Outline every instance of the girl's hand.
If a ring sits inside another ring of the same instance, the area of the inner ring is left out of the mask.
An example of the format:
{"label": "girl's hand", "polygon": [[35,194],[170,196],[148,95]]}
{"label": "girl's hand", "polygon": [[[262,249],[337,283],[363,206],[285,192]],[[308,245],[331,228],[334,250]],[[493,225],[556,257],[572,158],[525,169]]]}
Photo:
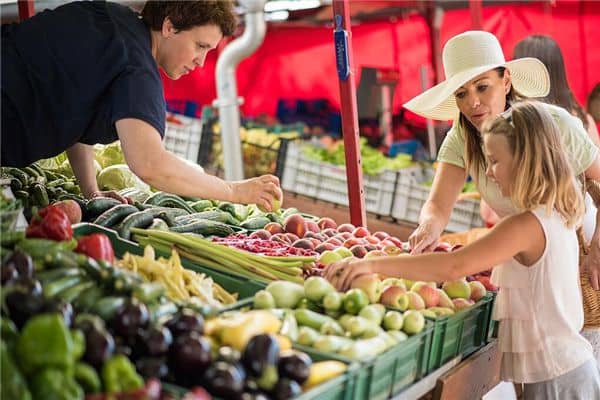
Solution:
{"label": "girl's hand", "polygon": [[128,204],[133,204],[133,200],[131,198],[119,195],[118,192],[114,191],[95,191],[90,194],[89,198],[92,199],[98,197],[107,197],[115,199],[123,203]]}
{"label": "girl's hand", "polygon": [[362,275],[374,273],[373,272],[371,265],[368,261],[362,260],[357,260],[350,257],[332,264],[327,267],[325,276],[339,292],[344,292],[350,288],[352,281]]}
{"label": "girl's hand", "polygon": [[431,252],[437,247],[441,231],[434,223],[428,222],[424,222],[417,227],[409,237],[409,241],[411,250],[411,254],[419,254],[425,252]]}
{"label": "girl's hand", "polygon": [[233,194],[234,203],[249,204],[253,203],[268,211],[272,211],[277,207],[273,207],[275,199],[279,201],[281,206],[283,195],[280,187],[279,180],[276,176],[270,175],[263,175],[263,176],[252,178],[237,182],[232,182]]}

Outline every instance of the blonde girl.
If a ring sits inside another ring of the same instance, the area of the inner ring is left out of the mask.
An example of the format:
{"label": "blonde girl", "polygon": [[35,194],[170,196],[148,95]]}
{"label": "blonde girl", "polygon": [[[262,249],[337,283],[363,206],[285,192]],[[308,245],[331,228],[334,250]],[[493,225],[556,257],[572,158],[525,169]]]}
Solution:
{"label": "blonde girl", "polygon": [[438,282],[454,280],[500,265],[495,270],[494,281],[500,288],[495,304],[493,318],[500,321],[499,344],[502,355],[501,378],[505,380],[524,384],[524,399],[600,399],[600,374],[590,345],[580,334],[583,324],[583,312],[578,277],[578,244],[575,229],[584,214],[584,202],[562,144],[560,133],[551,115],[540,102],[518,102],[499,116],[488,120],[482,125],[486,177],[521,211],[504,219],[482,238],[452,253],[436,253],[344,261],[333,265],[327,270],[327,278],[340,290],[346,290],[355,278],[364,274],[377,273],[387,276]]}

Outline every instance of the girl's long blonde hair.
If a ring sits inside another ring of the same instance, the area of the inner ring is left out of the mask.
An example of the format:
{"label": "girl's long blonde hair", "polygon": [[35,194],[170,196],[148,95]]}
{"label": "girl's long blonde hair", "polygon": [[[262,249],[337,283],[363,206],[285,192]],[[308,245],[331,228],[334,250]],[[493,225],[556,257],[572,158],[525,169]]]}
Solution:
{"label": "girl's long blonde hair", "polygon": [[512,184],[511,199],[514,205],[522,210],[531,210],[544,205],[548,213],[555,210],[559,213],[569,228],[579,223],[584,213],[584,201],[567,158],[558,127],[553,118],[539,102],[529,101],[513,103],[511,108],[496,118],[485,123],[482,129],[483,135],[502,135],[506,137],[513,156],[514,180]]}

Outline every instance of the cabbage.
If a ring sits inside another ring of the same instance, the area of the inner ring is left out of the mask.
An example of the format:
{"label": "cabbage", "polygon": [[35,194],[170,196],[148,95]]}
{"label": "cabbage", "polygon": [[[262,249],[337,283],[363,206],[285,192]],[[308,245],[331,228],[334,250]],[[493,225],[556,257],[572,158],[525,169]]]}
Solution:
{"label": "cabbage", "polygon": [[119,190],[127,188],[136,188],[143,191],[149,191],[149,186],[140,179],[131,171],[127,165],[123,164],[116,164],[108,167],[102,170],[97,177],[97,182],[100,190]]}
{"label": "cabbage", "polygon": [[108,145],[98,145],[94,146],[95,158],[99,163],[103,169],[108,167],[112,165],[120,164],[124,164],[125,162],[124,156],[121,147],[120,141],[116,141]]}

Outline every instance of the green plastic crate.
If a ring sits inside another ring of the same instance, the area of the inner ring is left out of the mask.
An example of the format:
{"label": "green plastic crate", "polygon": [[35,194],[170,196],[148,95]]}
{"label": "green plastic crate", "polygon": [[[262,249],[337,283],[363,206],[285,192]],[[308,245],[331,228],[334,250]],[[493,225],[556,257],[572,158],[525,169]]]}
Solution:
{"label": "green plastic crate", "polygon": [[[343,374],[327,381],[303,393],[299,396],[292,400],[352,400],[354,391],[354,378],[359,368],[357,363],[348,364],[348,370]],[[187,391],[185,388],[175,385],[167,383],[162,383],[163,390],[178,398],[182,397]],[[309,350],[305,351],[311,358],[315,362],[329,360],[328,356]],[[213,397],[214,400],[220,400],[216,397]]]}
{"label": "green plastic crate", "polygon": [[[424,376],[426,371],[428,356],[430,352],[433,329],[432,321],[426,321],[426,325],[422,332],[411,337],[372,359],[361,363],[359,368],[354,375],[354,400],[370,400],[385,399],[400,392],[417,380]],[[350,363],[354,361],[336,354],[320,352],[321,356],[326,358]],[[294,347],[306,352],[320,353],[306,346],[294,345]]]}
{"label": "green plastic crate", "polygon": [[[184,267],[199,273],[202,273],[212,278],[218,284],[231,293],[238,293],[238,299],[242,300],[253,297],[256,292],[266,287],[263,283],[218,272],[206,267],[195,264],[188,260],[182,258],[181,261]],[[88,223],[74,224],[74,232],[75,236],[81,236],[93,233],[104,233],[110,238],[116,255],[120,257],[126,252],[138,255],[143,255],[143,248],[138,244],[134,242],[120,238],[114,230],[105,228],[98,225]],[[156,250],[156,254],[168,258],[171,254],[165,254]],[[239,301],[225,308],[229,309],[232,308],[237,308]]]}
{"label": "green plastic crate", "polygon": [[431,350],[429,357],[427,369],[428,373],[433,371],[452,359],[459,355],[467,356],[475,351],[487,343],[487,336],[491,312],[491,307],[493,298],[492,294],[487,294],[484,298],[480,300],[473,306],[446,317],[439,317],[435,319],[429,319],[434,322]]}

